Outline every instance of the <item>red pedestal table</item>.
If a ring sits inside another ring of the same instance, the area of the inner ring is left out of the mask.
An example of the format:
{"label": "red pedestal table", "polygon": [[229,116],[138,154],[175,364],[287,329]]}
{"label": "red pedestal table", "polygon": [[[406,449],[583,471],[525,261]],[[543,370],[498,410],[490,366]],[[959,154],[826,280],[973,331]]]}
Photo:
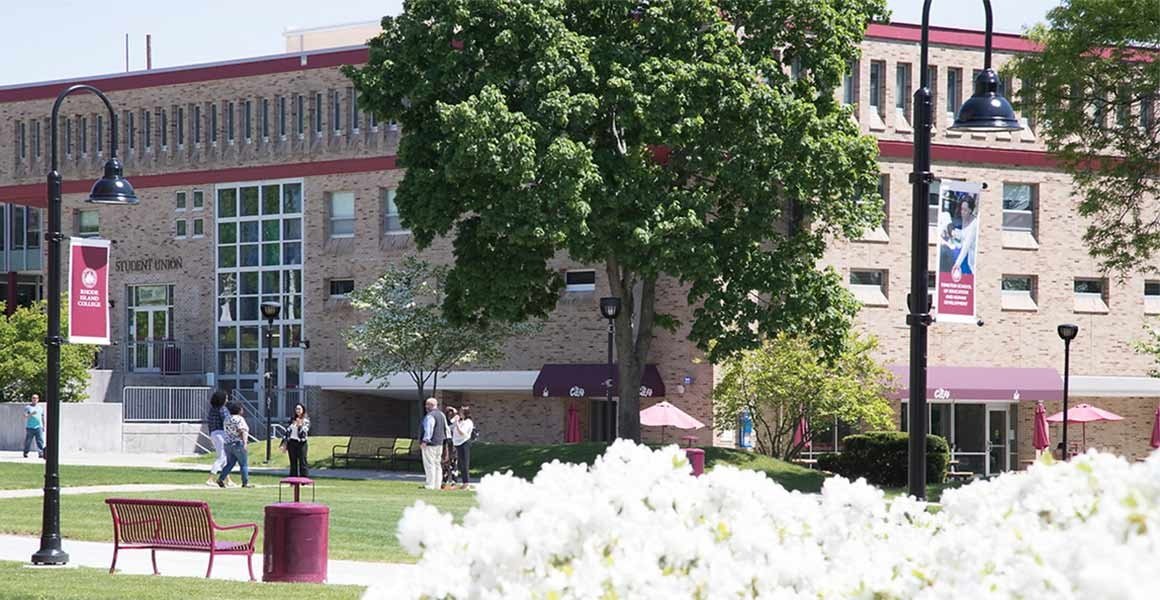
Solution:
{"label": "red pedestal table", "polygon": [[289,477],[281,480],[281,484],[290,485],[293,489],[294,502],[281,502],[282,490],[279,486],[279,502],[265,507],[264,558],[263,582],[300,582],[323,583],[327,580],[329,523],[329,507],[321,504],[300,502],[300,487],[306,485],[311,486],[313,499],[313,480],[301,477]]}

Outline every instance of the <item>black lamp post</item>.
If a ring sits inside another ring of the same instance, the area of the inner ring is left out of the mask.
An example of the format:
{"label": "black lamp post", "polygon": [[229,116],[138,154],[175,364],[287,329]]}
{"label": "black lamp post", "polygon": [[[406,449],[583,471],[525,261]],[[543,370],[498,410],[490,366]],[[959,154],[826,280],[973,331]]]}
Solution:
{"label": "black lamp post", "polygon": [[271,454],[272,424],[271,420],[272,404],[275,382],[275,375],[273,367],[273,334],[274,322],[279,316],[281,308],[279,302],[267,301],[261,303],[261,312],[267,323],[265,342],[267,350],[267,357],[265,373],[265,418],[267,427],[266,448],[266,463],[269,463]]}
{"label": "black lamp post", "polygon": [[611,411],[613,391],[613,382],[615,381],[614,350],[614,340],[615,320],[619,314],[621,305],[621,301],[619,297],[603,297],[600,301],[600,311],[602,316],[608,320],[608,340],[607,344],[608,352],[608,382],[606,386],[606,393],[607,409]]}
{"label": "black lamp post", "polygon": [[57,139],[57,124],[60,106],[66,97],[75,92],[86,91],[95,94],[105,105],[110,116],[110,156],[105,165],[104,174],[93,186],[87,202],[112,205],[133,205],[139,202],[130,183],[122,177],[122,166],[116,155],[118,142],[117,131],[117,116],[106,96],[97,88],[87,85],[74,85],[62,91],[56,99],[52,108],[50,125],[51,163],[47,179],[47,199],[48,217],[45,238],[47,245],[47,334],[45,339],[47,359],[47,376],[45,392],[47,407],[47,438],[41,544],[39,550],[30,558],[34,564],[62,565],[68,563],[69,555],[62,550],[60,528],[59,428],[60,422],[60,348],[63,341],[60,332],[61,277],[62,207],[62,177],[58,170]]}
{"label": "black lamp post", "polygon": [[1069,454],[1067,441],[1068,419],[1069,381],[1070,345],[1073,339],[1078,335],[1079,327],[1074,324],[1062,324],[1057,327],[1058,336],[1065,342],[1065,363],[1063,385],[1063,428],[1062,433],[1063,455],[1063,460],[1068,460]]}
{"label": "black lamp post", "polygon": [[[921,35],[920,85],[914,96],[914,148],[913,171],[910,177],[913,189],[911,292],[908,299],[909,311],[906,321],[911,330],[909,369],[909,404],[908,408],[909,446],[908,485],[910,495],[920,499],[925,499],[926,467],[927,402],[926,395],[927,330],[932,320],[927,284],[929,224],[928,203],[930,184],[934,178],[931,172],[932,98],[928,70],[930,0],[924,0]],[[984,70],[975,78],[973,94],[961,107],[951,130],[981,132],[1015,131],[1022,129],[1009,102],[997,93],[1000,78],[991,67],[992,37],[992,12],[990,0],[983,0],[986,16]]]}

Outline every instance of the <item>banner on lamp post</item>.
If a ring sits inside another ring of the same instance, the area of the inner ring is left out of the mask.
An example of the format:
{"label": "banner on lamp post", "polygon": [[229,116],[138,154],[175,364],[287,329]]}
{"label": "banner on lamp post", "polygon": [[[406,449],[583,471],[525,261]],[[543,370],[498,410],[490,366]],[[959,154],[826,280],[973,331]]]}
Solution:
{"label": "banner on lamp post", "polygon": [[979,246],[979,223],[981,184],[977,183],[943,180],[940,185],[939,200],[939,211],[935,237],[938,242],[938,266],[935,296],[935,307],[938,322],[976,323],[976,282],[978,278],[976,258]]}
{"label": "banner on lamp post", "polygon": [[68,338],[69,343],[103,345],[110,345],[108,280],[110,241],[102,239],[74,238],[70,238]]}

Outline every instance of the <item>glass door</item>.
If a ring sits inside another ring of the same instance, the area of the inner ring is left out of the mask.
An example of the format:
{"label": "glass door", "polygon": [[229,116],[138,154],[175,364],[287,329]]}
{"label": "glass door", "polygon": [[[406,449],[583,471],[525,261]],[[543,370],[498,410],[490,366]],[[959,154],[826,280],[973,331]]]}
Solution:
{"label": "glass door", "polygon": [[984,404],[956,403],[952,405],[953,417],[953,439],[952,458],[958,463],[951,466],[957,471],[967,471],[982,475],[986,473],[988,452],[987,441],[987,410]]}
{"label": "glass door", "polygon": [[987,475],[993,475],[1009,470],[1008,434],[1009,426],[1009,411],[1007,405],[987,405],[987,448],[988,454]]}
{"label": "glass door", "polygon": [[159,371],[162,354],[162,342],[169,338],[169,315],[167,307],[142,307],[133,309],[131,328],[134,342],[133,365],[135,371],[150,372]]}

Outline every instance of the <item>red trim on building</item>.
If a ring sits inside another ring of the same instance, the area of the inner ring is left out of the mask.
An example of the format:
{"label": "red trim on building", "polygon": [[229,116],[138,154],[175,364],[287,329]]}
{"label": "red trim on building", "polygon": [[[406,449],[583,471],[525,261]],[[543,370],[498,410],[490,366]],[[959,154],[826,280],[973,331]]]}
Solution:
{"label": "red trim on building", "polygon": [[[985,45],[985,32],[971,30],[932,27],[929,31],[930,44],[939,45],[983,49]],[[919,43],[921,39],[921,26],[916,24],[900,23],[887,24],[873,23],[868,26],[865,38],[882,39]],[[1001,52],[1038,52],[1041,47],[1026,38],[1016,34],[994,33],[992,37],[993,50]]]}
{"label": "red trim on building", "polygon": [[[1059,169],[1059,162],[1048,153],[1039,151],[1017,150],[937,144],[932,144],[932,161],[943,163],[957,163],[984,164],[1014,167]],[[890,158],[911,158],[913,154],[913,142],[878,140],[880,156]]]}
{"label": "red trim on building", "polygon": [[[63,89],[76,83],[88,83],[96,86],[106,93],[141,88],[184,84],[323,68],[331,68],[349,64],[363,64],[368,60],[369,51],[366,47],[323,52],[281,55],[276,57],[198,66],[178,67],[171,69],[148,71],[122,75],[102,76],[37,84],[0,90],[0,103],[53,98]],[[302,57],[306,57],[306,64],[302,64]]]}
{"label": "red trim on building", "polygon": [[[135,176],[130,173],[125,174],[136,190],[161,187],[189,186],[230,182],[254,181],[390,170],[397,168],[395,156],[378,157],[257,166],[200,171],[193,171]],[[18,204],[43,208],[47,206],[45,183],[0,186],[0,202]],[[93,178],[89,180],[71,180],[63,182],[63,194],[87,193],[101,173],[94,171]]]}

